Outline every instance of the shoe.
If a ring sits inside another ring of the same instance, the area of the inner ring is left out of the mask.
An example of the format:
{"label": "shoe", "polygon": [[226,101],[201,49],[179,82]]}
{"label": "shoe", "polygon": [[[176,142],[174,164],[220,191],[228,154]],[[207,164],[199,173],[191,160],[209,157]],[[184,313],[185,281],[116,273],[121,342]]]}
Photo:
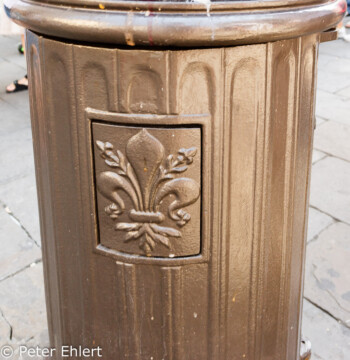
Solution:
{"label": "shoe", "polygon": [[19,43],[18,48],[19,53],[23,55],[24,53],[24,49],[21,43],[20,45]]}
{"label": "shoe", "polygon": [[[14,85],[14,89],[10,91],[6,89],[6,93],[14,93],[25,90],[28,90],[28,85],[21,84],[17,81],[19,80],[15,80],[13,83]],[[25,78],[27,78],[27,75],[25,75]]]}

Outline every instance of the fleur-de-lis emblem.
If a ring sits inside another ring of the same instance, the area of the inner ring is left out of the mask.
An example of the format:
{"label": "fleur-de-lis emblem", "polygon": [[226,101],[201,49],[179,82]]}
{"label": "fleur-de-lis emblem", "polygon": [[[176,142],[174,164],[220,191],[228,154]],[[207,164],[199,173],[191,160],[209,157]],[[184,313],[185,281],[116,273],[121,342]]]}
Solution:
{"label": "fleur-de-lis emblem", "polygon": [[[183,235],[177,228],[162,226],[161,224],[167,216],[176,223],[178,228],[185,226],[192,216],[183,209],[196,202],[200,195],[200,186],[195,180],[179,175],[185,172],[192,163],[197,152],[196,147],[179,149],[176,155],[169,154],[165,160],[165,150],[160,141],[149,133],[146,129],[142,130],[128,140],[125,150],[126,156],[119,150],[114,153],[112,144],[108,142],[96,141],[97,148],[101,151],[100,155],[108,166],[114,170],[100,173],[97,179],[97,184],[99,192],[112,203],[105,208],[106,214],[116,221],[115,229],[127,232],[123,241],[127,242],[137,240],[140,248],[149,257],[157,244],[170,248],[170,238],[179,238]],[[167,207],[165,214],[161,210],[162,201],[171,194],[176,198]],[[131,222],[118,222],[119,215],[127,211]],[[133,208],[126,209],[122,195],[126,194],[130,198]]]}

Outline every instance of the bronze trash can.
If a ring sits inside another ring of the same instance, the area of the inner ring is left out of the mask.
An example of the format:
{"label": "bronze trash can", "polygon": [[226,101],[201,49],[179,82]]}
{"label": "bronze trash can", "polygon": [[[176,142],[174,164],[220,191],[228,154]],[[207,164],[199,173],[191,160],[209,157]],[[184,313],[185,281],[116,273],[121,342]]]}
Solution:
{"label": "bronze trash can", "polygon": [[49,330],[52,347],[59,349],[62,344],[90,348],[100,346],[105,360],[295,360],[300,358],[300,325],[306,226],[314,118],[314,103],[318,44],[343,17],[346,6],[344,0],[186,1],[163,2],[107,0],[18,0],[6,4],[10,17],[27,28],[27,53],[37,181],[39,196]]}

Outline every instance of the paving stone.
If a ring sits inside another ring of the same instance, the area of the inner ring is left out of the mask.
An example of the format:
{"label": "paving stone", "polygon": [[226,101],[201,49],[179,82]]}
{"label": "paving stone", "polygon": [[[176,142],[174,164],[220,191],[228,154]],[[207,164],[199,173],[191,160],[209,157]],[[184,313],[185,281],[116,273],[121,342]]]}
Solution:
{"label": "paving stone", "polygon": [[13,43],[16,43],[18,39],[19,42],[20,40],[20,35],[16,34],[8,34],[0,36],[4,38],[5,41],[7,39]]}
{"label": "paving stone", "polygon": [[39,346],[40,348],[49,347],[50,345],[48,330],[46,327],[42,329],[40,333],[39,333],[33,338],[29,341],[28,340],[27,345],[32,347]]}
{"label": "paving stone", "polygon": [[[38,347],[41,350],[45,348],[50,348],[49,343],[48,329],[43,328],[41,332],[32,338],[28,340],[16,341],[16,339],[4,339],[4,345],[11,346],[13,353],[11,360],[37,360],[52,359],[48,357],[44,357],[33,355],[32,353],[28,353],[26,349],[34,348],[34,349]],[[23,345],[25,348],[21,353],[20,349]],[[1,357],[0,355],[0,359],[4,359]],[[0,345],[1,347],[1,342]]]}
{"label": "paving stone", "polygon": [[0,314],[0,347],[8,343],[10,337],[11,331],[11,329],[9,325],[1,314],[1,311]]}
{"label": "paving stone", "polygon": [[[318,75],[324,73],[324,72],[328,72],[332,74],[343,74],[346,78],[346,74],[350,74],[350,58],[345,58],[338,55],[330,55],[321,53],[319,57],[318,69],[321,70]],[[324,60],[322,61],[323,56]],[[317,82],[317,86],[319,85]]]}
{"label": "paving stone", "polygon": [[[328,66],[327,70],[320,71],[318,72],[317,87],[322,90],[332,93],[339,91],[349,86],[350,86],[350,74],[349,70],[345,67],[345,69],[342,68],[340,62],[342,61],[338,61],[335,63],[330,63],[329,65],[333,64],[334,65],[338,65],[337,69],[333,69],[333,71],[330,71]],[[346,61],[350,63],[350,60],[346,60]]]}
{"label": "paving stone", "polygon": [[315,209],[310,207],[309,209],[308,226],[308,233],[307,237],[308,241],[312,240],[313,239],[334,222],[334,220],[329,216]]}
{"label": "paving stone", "polygon": [[28,91],[23,91],[12,94],[2,93],[2,95],[0,91],[0,98],[11,105],[15,107],[16,107],[29,116],[30,112]]}
{"label": "paving stone", "polygon": [[0,239],[1,243],[0,262],[0,280],[1,280],[13,274],[41,258],[41,251],[33,241],[29,238],[25,232],[15,220],[7,213],[3,207],[0,207]]}
{"label": "paving stone", "polygon": [[46,312],[44,297],[44,289],[42,264],[38,264],[24,270],[16,275],[0,282],[0,308],[8,321],[11,324],[13,332],[12,334],[14,342],[22,343],[43,333],[47,327]]}
{"label": "paving stone", "polygon": [[320,56],[320,57],[324,54],[331,55],[335,55],[335,53],[338,57],[343,58],[350,59],[350,43],[347,43],[340,39],[339,40],[322,43],[321,43],[319,48]]}
{"label": "paving stone", "polygon": [[350,325],[350,274],[349,270],[350,248],[349,233],[350,235],[350,225],[339,222],[332,225],[322,232],[315,241],[310,242],[307,247],[306,262],[305,297],[318,305],[346,324]]}
{"label": "paving stone", "polygon": [[4,60],[10,63],[12,63],[22,68],[25,74],[27,71],[26,57],[25,56],[20,54],[16,48],[17,51],[14,53],[9,54]]}
{"label": "paving stone", "polygon": [[350,224],[350,163],[346,161],[333,157],[326,157],[313,165],[311,179],[311,189],[310,204],[314,207],[338,219]]}
{"label": "paving stone", "polygon": [[304,301],[302,328],[303,336],[309,339],[312,345],[312,360],[348,360],[350,352],[350,330],[339,323],[331,317],[307,301]]}
{"label": "paving stone", "polygon": [[6,86],[15,80],[23,77],[27,72],[25,68],[12,62],[2,60],[0,63],[0,75],[1,73],[0,82],[0,98],[9,104],[21,110],[29,115],[29,98],[28,91],[23,91],[15,93],[9,94],[6,93]]}
{"label": "paving stone", "polygon": [[[35,348],[38,346],[40,349],[49,348],[49,340],[48,331],[47,329],[43,329],[39,335],[28,341],[23,344],[18,344],[18,345],[14,347],[18,352],[19,346],[20,345],[24,345],[28,348]],[[34,359],[37,360],[48,359],[48,357],[34,356],[28,354],[24,354],[21,358],[21,360],[30,360]]]}
{"label": "paving stone", "polygon": [[313,149],[312,160],[312,162],[313,164],[322,159],[326,157],[328,155],[324,153],[315,149]]}
{"label": "paving stone", "polygon": [[335,94],[342,96],[343,97],[350,98],[350,86],[348,87],[347,87],[343,89],[342,89]]}
{"label": "paving stone", "polygon": [[20,55],[17,48],[18,46],[21,41],[21,39],[20,35],[16,35],[15,37],[6,35],[0,35],[0,46],[1,50],[0,57],[2,58],[6,58],[10,56],[16,55]]}
{"label": "paving stone", "polygon": [[30,118],[29,114],[22,111],[5,102],[5,101],[0,99],[0,141],[2,136],[7,136],[8,134],[24,128],[30,128],[31,124],[30,123]]}
{"label": "paving stone", "polygon": [[337,62],[342,60],[342,58],[334,54],[331,55],[326,53],[321,53],[319,54],[318,63],[318,72],[322,72],[324,70],[328,70],[330,65],[331,66],[333,65],[331,64],[337,63]]}
{"label": "paving stone", "polygon": [[322,151],[337,157],[350,161],[350,123],[347,125],[333,121],[329,121],[315,131],[314,148]]}
{"label": "paving stone", "polygon": [[23,177],[6,183],[0,186],[0,200],[8,207],[23,226],[29,233],[31,237],[36,243],[40,244],[40,231],[38,209],[37,194],[35,176],[33,172]]}
{"label": "paving stone", "polygon": [[350,125],[350,102],[348,98],[326,92],[322,90],[317,90],[316,103],[316,115],[328,120],[332,120],[344,123]]}
{"label": "paving stone", "polygon": [[6,136],[1,136],[0,143],[0,166],[1,170],[0,175],[0,184],[6,183],[6,182],[16,178],[22,177],[34,171],[33,148],[31,131],[28,127],[9,134]]}
{"label": "paving stone", "polygon": [[327,121],[327,120],[324,119],[318,116],[316,116],[316,129]]}
{"label": "paving stone", "polygon": [[37,356],[30,353],[28,354],[26,349],[24,353],[20,353],[20,347],[23,346],[27,349],[39,347],[39,349],[50,348],[49,343],[48,330],[44,327],[41,332],[36,336],[35,336],[29,340],[19,341],[13,341],[9,342],[9,343],[14,351],[14,354],[11,360],[39,360],[50,359],[52,358]]}

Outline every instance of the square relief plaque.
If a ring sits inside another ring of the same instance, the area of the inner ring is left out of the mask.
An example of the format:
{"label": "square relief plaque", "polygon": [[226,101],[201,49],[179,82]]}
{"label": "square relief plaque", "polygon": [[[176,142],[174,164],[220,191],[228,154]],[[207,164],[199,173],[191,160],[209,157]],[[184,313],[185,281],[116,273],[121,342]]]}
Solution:
{"label": "square relief plaque", "polygon": [[150,257],[161,257],[172,258],[198,255],[201,251],[201,161],[201,126],[184,127],[176,126],[163,127],[116,125],[97,122],[92,122],[92,135],[94,154],[94,172],[96,189],[99,238],[100,244],[109,249],[124,253]]}

